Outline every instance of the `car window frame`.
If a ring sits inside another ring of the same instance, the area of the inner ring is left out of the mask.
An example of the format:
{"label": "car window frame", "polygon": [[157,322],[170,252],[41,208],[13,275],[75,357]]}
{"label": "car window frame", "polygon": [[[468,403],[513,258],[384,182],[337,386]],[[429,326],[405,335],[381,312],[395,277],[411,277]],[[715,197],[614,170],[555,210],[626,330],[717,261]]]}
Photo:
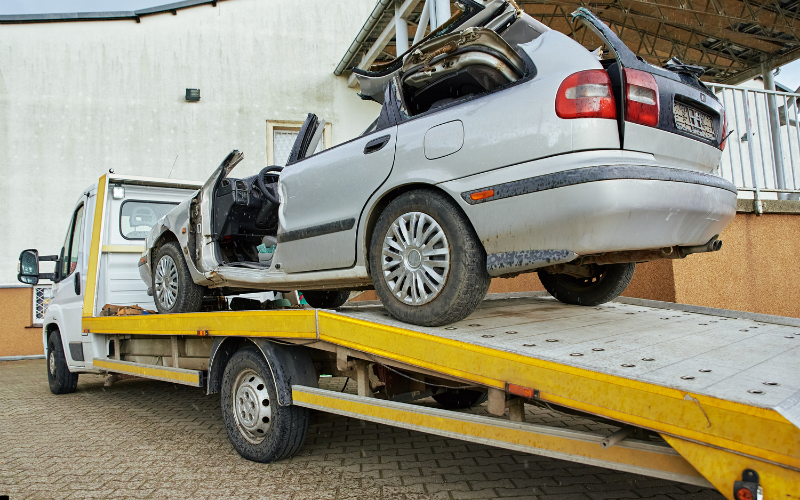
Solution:
{"label": "car window frame", "polygon": [[[118,222],[118,229],[120,234],[125,240],[132,241],[142,241],[146,240],[146,237],[142,238],[130,238],[125,236],[122,231],[122,211],[125,204],[129,202],[147,203],[158,204],[164,204],[176,206],[180,204],[180,203],[164,201],[149,200],[131,199],[126,199],[120,204]],[[156,225],[158,222],[156,220]]]}
{"label": "car window frame", "polygon": [[396,82],[395,87],[397,90],[395,98],[398,106],[396,113],[398,122],[397,125],[407,123],[421,117],[425,117],[457,106],[501,92],[505,91],[533,80],[537,75],[537,69],[534,63],[528,54],[517,46],[512,48],[523,60],[527,70],[525,75],[517,81],[502,86],[495,89],[465,96],[452,102],[436,108],[414,115],[408,113],[404,95],[402,89],[402,85],[399,81],[399,77],[395,77]]}
{"label": "car window frame", "polygon": [[[83,215],[81,219],[81,224],[85,223],[85,210],[86,204],[83,200],[74,210],[68,227],[68,231],[62,248],[57,270],[57,280],[53,280],[57,283],[73,275],[73,273],[78,269],[76,264],[76,268],[65,274],[63,274],[64,265],[66,264],[72,252],[72,247],[75,237],[76,218],[79,211],[83,210]],[[80,241],[77,241],[78,245],[80,246]]]}

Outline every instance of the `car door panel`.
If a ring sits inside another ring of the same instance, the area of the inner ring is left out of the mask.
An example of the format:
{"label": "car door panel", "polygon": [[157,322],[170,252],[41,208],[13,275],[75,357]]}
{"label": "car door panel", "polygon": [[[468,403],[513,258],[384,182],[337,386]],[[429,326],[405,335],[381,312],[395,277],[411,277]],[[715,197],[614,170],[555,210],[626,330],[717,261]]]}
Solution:
{"label": "car door panel", "polygon": [[351,267],[355,262],[355,247],[356,223],[366,202],[388,177],[393,167],[395,153],[396,127],[391,126],[314,155],[287,167],[282,173],[280,179],[281,204],[279,213],[280,225],[278,240],[280,269],[288,273]]}

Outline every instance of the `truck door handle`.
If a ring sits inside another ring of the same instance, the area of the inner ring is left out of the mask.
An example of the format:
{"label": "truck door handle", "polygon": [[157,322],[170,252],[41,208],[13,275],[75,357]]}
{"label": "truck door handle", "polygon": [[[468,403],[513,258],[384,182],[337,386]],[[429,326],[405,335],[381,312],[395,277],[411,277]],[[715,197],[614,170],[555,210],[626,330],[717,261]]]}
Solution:
{"label": "truck door handle", "polygon": [[81,282],[80,273],[76,272],[74,276],[74,288],[76,295],[80,295],[81,293]]}
{"label": "truck door handle", "polygon": [[382,149],[389,141],[391,137],[390,135],[386,135],[372,140],[367,143],[364,148],[364,154],[370,154],[378,151]]}

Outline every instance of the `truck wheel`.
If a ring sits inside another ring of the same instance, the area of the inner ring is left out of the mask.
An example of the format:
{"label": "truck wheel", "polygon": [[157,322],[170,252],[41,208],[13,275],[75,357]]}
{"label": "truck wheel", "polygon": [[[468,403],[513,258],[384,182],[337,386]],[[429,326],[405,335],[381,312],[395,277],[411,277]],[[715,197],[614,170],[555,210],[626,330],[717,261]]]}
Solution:
{"label": "truck wheel", "polygon": [[564,303],[577,305],[594,306],[608,302],[618,297],[628,286],[633,276],[635,268],[635,263],[624,263],[599,266],[600,274],[591,278],[575,277],[565,274],[552,274],[542,271],[538,273],[539,279],[546,290],[555,298]]}
{"label": "truck wheel", "polygon": [[350,293],[349,291],[303,291],[302,294],[308,304],[313,308],[330,309],[337,309],[346,303],[349,297]]}
{"label": "truck wheel", "polygon": [[58,330],[53,330],[48,337],[47,363],[49,387],[52,393],[58,395],[72,393],[76,391],[78,380],[78,374],[69,371],[59,332]]}
{"label": "truck wheel", "polygon": [[432,396],[434,400],[446,409],[464,409],[479,405],[488,400],[488,393],[469,389],[449,389],[444,392]]}
{"label": "truck wheel", "polygon": [[374,287],[381,301],[391,315],[404,322],[424,326],[439,326],[459,321],[472,313],[485,297],[490,281],[486,266],[486,253],[470,223],[451,199],[439,192],[427,189],[407,192],[391,202],[378,218],[371,240],[369,262]]}
{"label": "truck wheel", "polygon": [[195,284],[182,255],[178,242],[169,242],[161,246],[156,255],[153,273],[153,294],[158,312],[164,314],[175,313],[196,312],[201,309],[205,287]]}
{"label": "truck wheel", "polygon": [[281,406],[277,399],[275,385],[269,366],[260,351],[254,347],[247,347],[236,352],[231,358],[224,371],[221,389],[221,404],[223,419],[229,439],[235,449],[243,458],[257,462],[266,463],[290,457],[298,451],[304,442],[308,430],[309,420],[309,410],[298,406]]}

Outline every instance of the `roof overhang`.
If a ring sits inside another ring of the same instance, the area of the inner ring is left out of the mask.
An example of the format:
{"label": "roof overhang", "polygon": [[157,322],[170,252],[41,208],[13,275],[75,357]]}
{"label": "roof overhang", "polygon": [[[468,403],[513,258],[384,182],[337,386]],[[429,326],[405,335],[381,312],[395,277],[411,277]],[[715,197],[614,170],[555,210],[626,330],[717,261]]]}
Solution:
{"label": "roof overhang", "polygon": [[66,13],[27,14],[15,15],[0,15],[0,24],[46,23],[51,22],[103,21],[124,20],[132,20],[138,23],[142,17],[169,12],[176,16],[178,10],[208,4],[215,7],[218,2],[225,0],[186,0],[153,7],[131,11],[86,12]]}
{"label": "roof overhang", "polygon": [[[674,56],[687,64],[702,66],[707,70],[703,80],[720,83],[736,84],[762,74],[764,70],[774,68],[800,58],[800,0],[722,0],[692,4],[690,0],[610,0],[598,3],[579,0],[517,0],[517,4],[530,15],[551,28],[571,36],[589,49],[596,49],[602,42],[589,30],[571,22],[571,13],[579,7],[586,7],[607,23],[636,54],[650,63],[661,66]],[[350,76],[350,68],[354,66],[364,68],[376,62],[388,61],[395,57],[394,0],[379,0],[372,14],[336,69],[336,74]],[[407,0],[402,3],[412,38],[425,2]]]}

